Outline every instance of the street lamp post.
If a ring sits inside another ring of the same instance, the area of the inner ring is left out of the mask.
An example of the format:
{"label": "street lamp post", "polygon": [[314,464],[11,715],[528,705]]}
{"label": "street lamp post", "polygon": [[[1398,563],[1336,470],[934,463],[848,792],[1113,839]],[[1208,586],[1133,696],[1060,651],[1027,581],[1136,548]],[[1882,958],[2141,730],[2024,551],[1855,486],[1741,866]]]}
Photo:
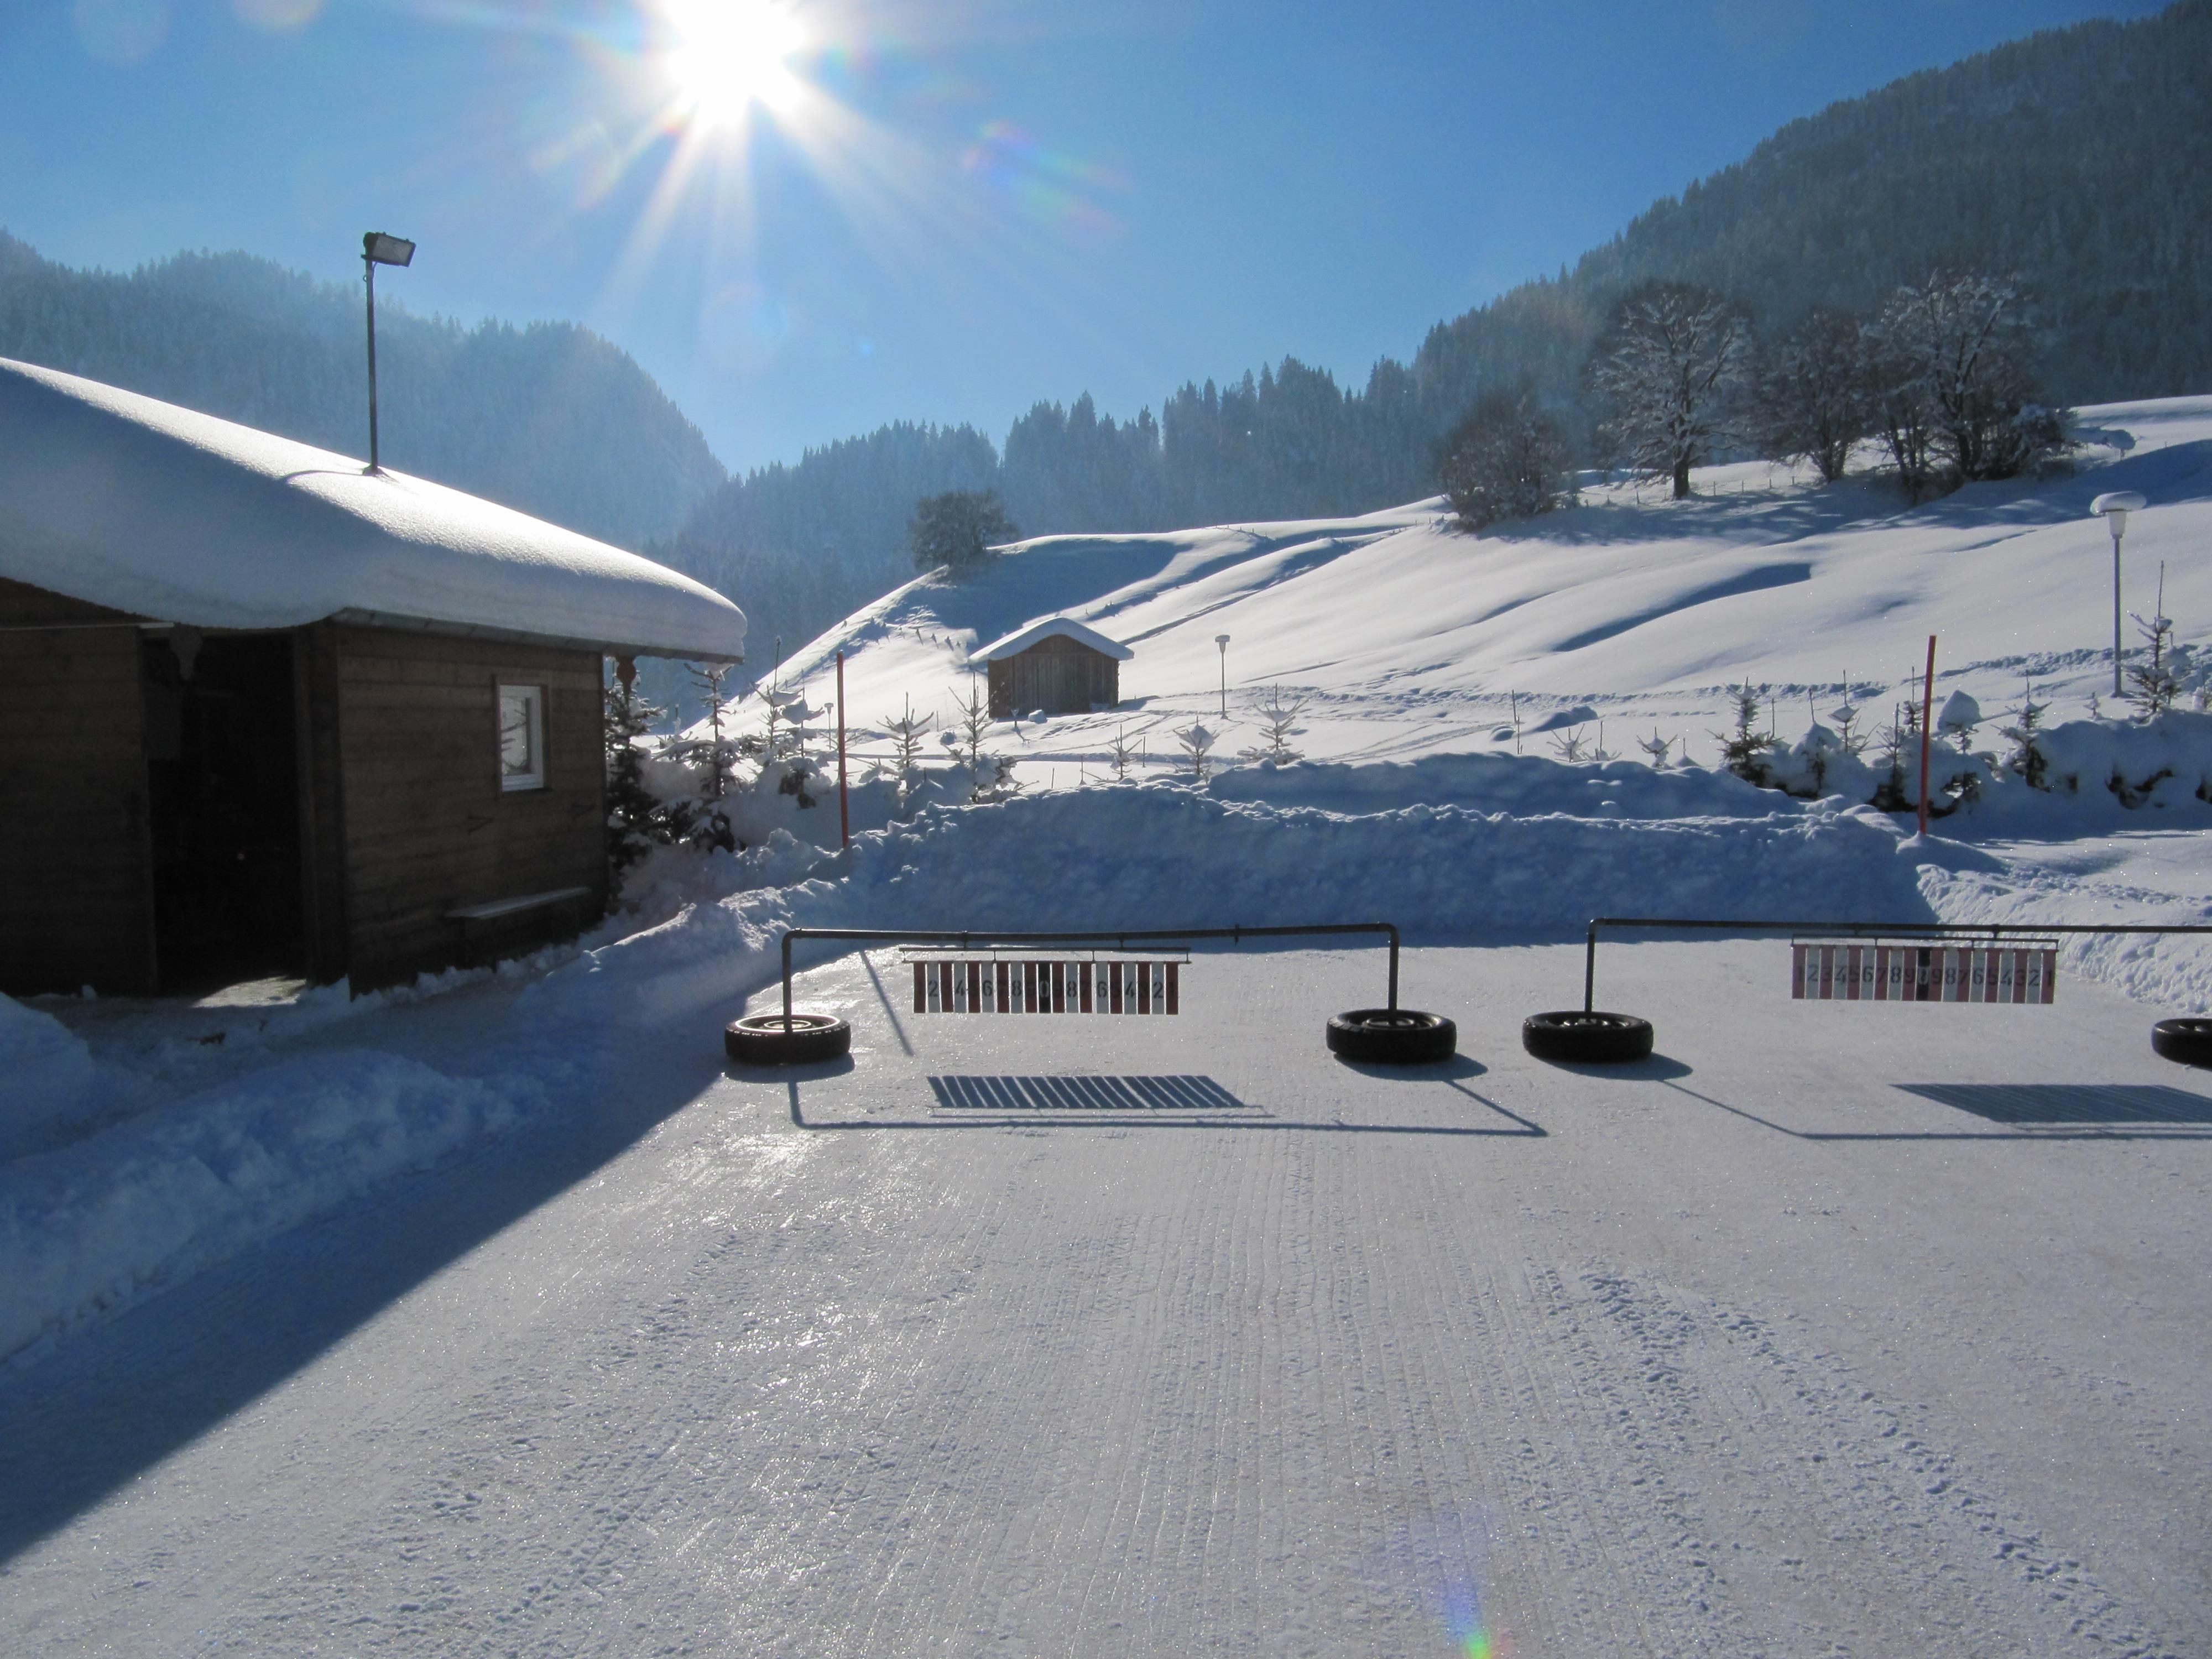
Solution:
{"label": "street lamp post", "polygon": [[404,267],[410,264],[416,243],[380,232],[369,232],[362,236],[367,296],[367,328],[369,429],[369,473],[380,471],[378,438],[374,288],[374,270],[379,264]]}
{"label": "street lamp post", "polygon": [[2129,512],[2142,510],[2146,505],[2145,497],[2136,492],[2110,492],[2098,495],[2092,502],[2092,512],[2104,517],[2109,527],[2113,551],[2113,642],[2112,653],[2113,693],[2117,699],[2124,695],[2122,678],[2122,607],[2121,553]]}
{"label": "street lamp post", "polygon": [[1220,715],[1225,720],[1226,716],[1225,690],[1225,662],[1226,650],[1231,636],[1225,633],[1215,635],[1215,641],[1220,653],[1221,668]]}

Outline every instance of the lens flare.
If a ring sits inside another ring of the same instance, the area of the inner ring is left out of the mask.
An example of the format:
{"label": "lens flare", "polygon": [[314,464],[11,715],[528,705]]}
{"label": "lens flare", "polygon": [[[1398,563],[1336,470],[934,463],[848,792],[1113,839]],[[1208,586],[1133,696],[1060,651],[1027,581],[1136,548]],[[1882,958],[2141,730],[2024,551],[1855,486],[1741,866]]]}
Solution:
{"label": "lens flare", "polygon": [[742,120],[756,104],[775,112],[790,106],[802,88],[788,62],[807,43],[793,16],[770,0],[668,0],[664,11],[675,39],[664,65],[684,105],[684,117],[688,122],[712,127]]}

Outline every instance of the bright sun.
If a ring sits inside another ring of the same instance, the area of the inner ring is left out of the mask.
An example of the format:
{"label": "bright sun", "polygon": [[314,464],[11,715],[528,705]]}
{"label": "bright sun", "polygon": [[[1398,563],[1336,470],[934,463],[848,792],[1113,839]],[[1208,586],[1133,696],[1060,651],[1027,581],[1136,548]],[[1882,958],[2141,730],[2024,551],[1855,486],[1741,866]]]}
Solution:
{"label": "bright sun", "polygon": [[665,13],[677,37],[665,66],[685,104],[687,118],[702,125],[717,125],[741,119],[754,103],[776,111],[789,106],[801,88],[787,61],[805,45],[804,36],[789,12],[769,0],[667,0]]}

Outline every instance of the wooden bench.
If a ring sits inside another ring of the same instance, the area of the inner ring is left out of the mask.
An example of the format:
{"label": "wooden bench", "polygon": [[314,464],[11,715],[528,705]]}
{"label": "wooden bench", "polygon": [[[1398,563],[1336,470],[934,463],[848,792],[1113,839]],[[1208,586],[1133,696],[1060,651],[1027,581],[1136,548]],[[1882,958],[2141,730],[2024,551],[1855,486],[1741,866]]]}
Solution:
{"label": "wooden bench", "polygon": [[462,967],[472,967],[473,928],[593,896],[593,890],[585,886],[573,886],[451,908],[444,912],[444,920],[459,925],[462,937]]}

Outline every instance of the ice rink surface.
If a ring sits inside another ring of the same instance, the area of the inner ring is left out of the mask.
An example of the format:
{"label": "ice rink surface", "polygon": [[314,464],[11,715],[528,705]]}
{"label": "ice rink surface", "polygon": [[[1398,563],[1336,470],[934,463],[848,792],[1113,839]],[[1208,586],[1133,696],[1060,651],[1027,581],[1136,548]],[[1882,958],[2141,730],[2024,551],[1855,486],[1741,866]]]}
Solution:
{"label": "ice rink surface", "polygon": [[1792,1004],[1786,941],[1607,943],[1597,1000],[1655,1020],[1658,1055],[1614,1073],[1547,1066],[1520,1051],[1521,1017],[1580,1001],[1579,945],[1409,950],[1403,1000],[1461,1021],[1460,1060],[1399,1075],[1337,1062],[1321,1042],[1328,1014],[1381,1000],[1381,950],[1200,951],[1174,1018],[916,1016],[896,951],[810,970],[800,1001],[854,1019],[854,1057],[781,1077],[723,1067],[712,1023],[638,1035],[574,1136],[504,1144],[252,1251],[0,1381],[0,1650],[11,1654],[1401,1655],[2193,1655],[2212,1650],[2211,1089],[2149,1051],[2151,1010],[2070,978],[2052,1008]]}

